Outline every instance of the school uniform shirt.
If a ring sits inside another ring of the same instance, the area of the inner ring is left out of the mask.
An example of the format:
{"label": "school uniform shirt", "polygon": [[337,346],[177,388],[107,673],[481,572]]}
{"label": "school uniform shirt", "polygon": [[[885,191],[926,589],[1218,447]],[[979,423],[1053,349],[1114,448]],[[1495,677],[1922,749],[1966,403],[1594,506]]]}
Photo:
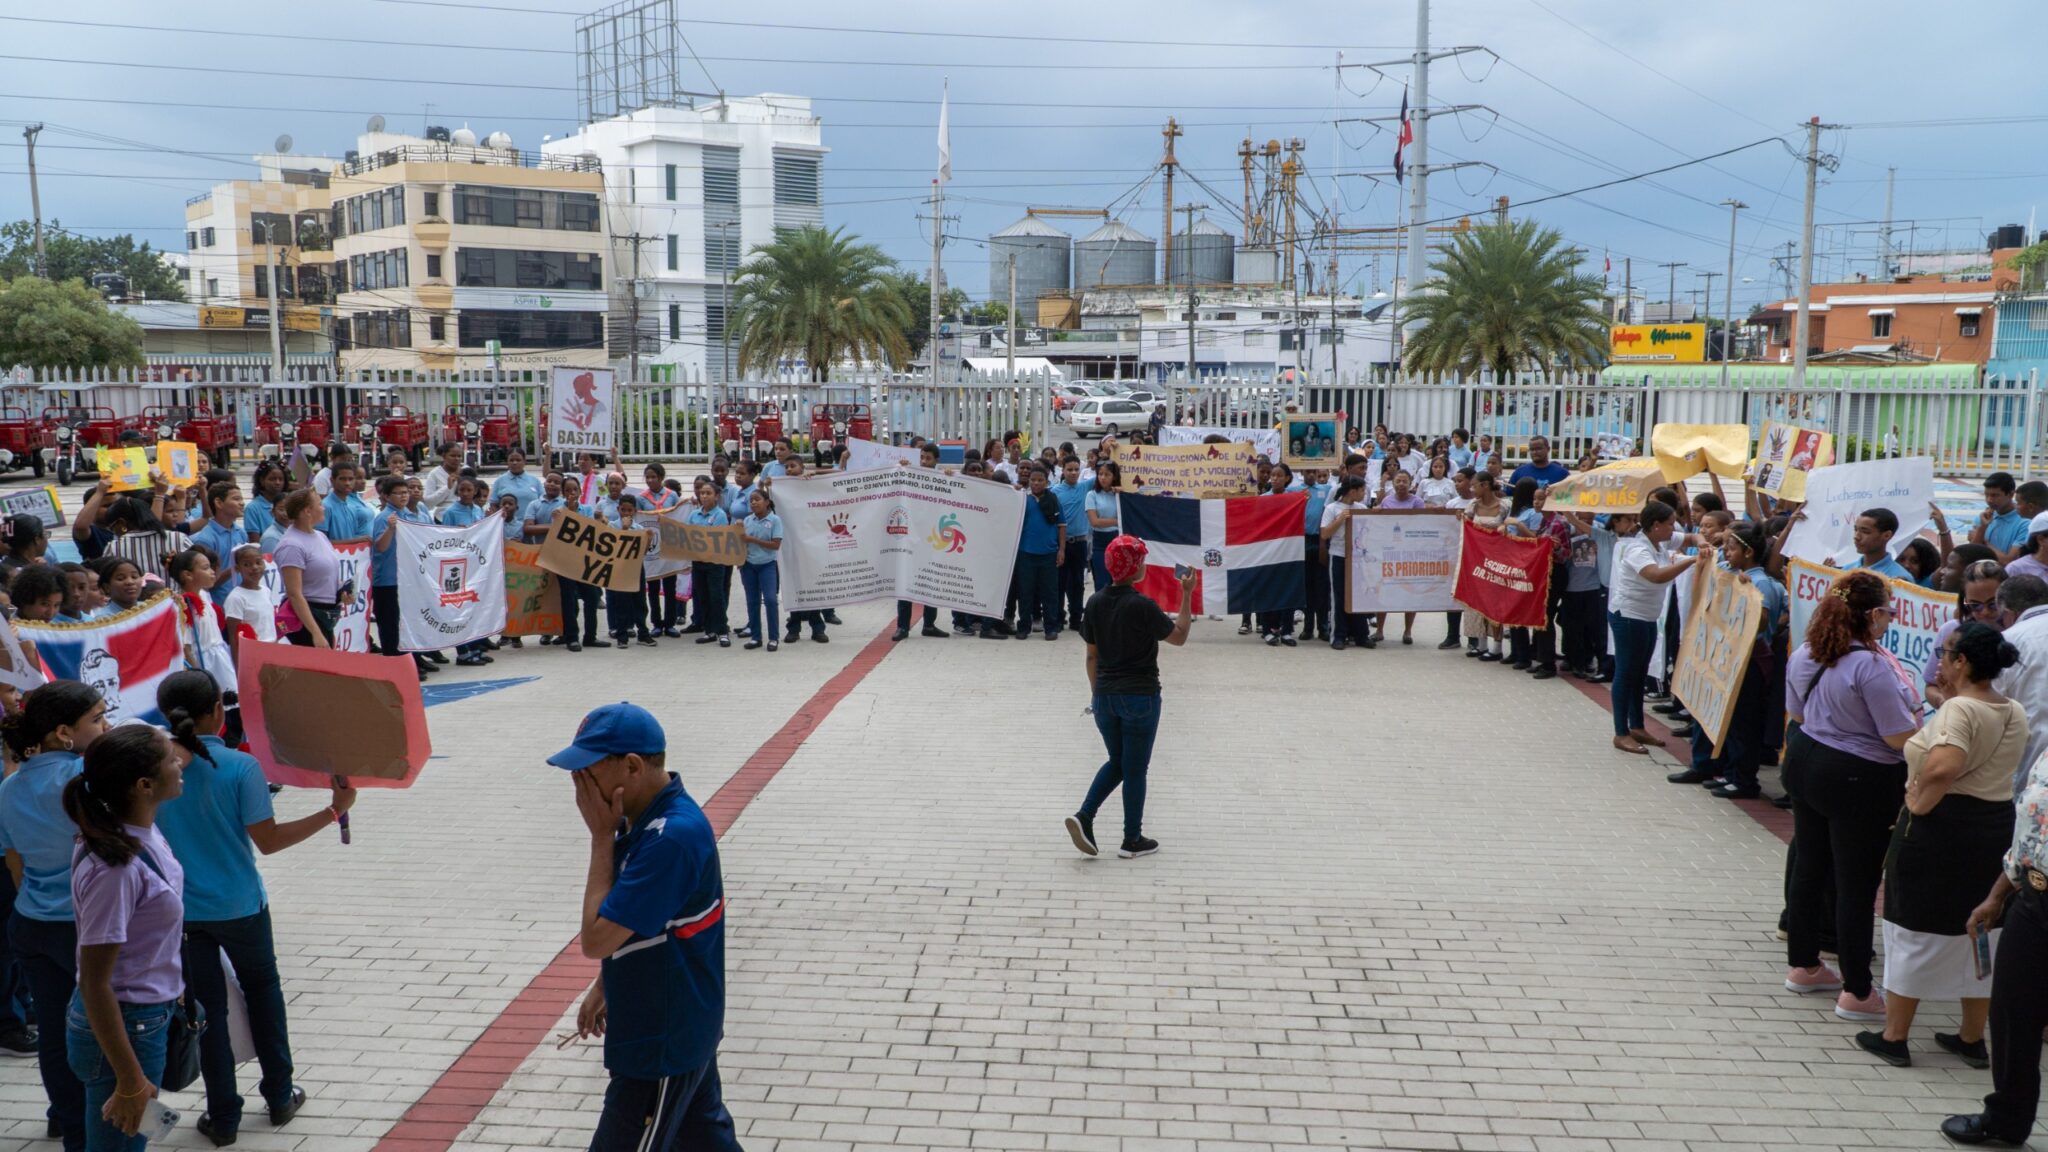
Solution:
{"label": "school uniform shirt", "polygon": [[604,1041],[604,1065],[613,1075],[650,1081],[682,1074],[709,1064],[721,1039],[725,991],[722,884],[715,835],[706,816],[672,773],[667,784],[614,847],[615,874],[612,885],[597,914],[633,932],[631,938],[601,962],[601,978],[610,1015]]}
{"label": "school uniform shirt", "polygon": [[82,853],[71,874],[71,887],[80,948],[109,944],[119,945],[110,978],[115,999],[124,1004],[160,1004],[180,998],[184,991],[181,957],[183,930],[183,869],[158,827],[123,826],[143,852],[119,866],[109,865],[91,852]]}
{"label": "school uniform shirt", "polygon": [[274,502],[259,494],[251,497],[245,506],[243,521],[243,528],[251,540],[260,539],[274,524]]}
{"label": "school uniform shirt", "polygon": [[1642,575],[1644,569],[1665,563],[1664,551],[1640,533],[1618,541],[1610,579],[1609,610],[1627,619],[1655,622],[1659,617],[1668,585],[1651,582]]}
{"label": "school uniform shirt", "polygon": [[[1891,556],[1887,554],[1875,563],[1866,563],[1860,559],[1850,570],[1869,570],[1887,579],[1897,579],[1911,581],[1910,573]],[[2008,575],[2012,575],[2012,570],[2008,569]]]}
{"label": "school uniform shirt", "polygon": [[[209,518],[191,538],[193,544],[208,548],[216,557],[216,573],[231,571],[234,550],[249,542],[246,530],[240,525],[223,525]],[[216,603],[223,603],[232,587],[231,583],[211,589],[210,594]]]}
{"label": "school uniform shirt", "polygon": [[1420,479],[1417,490],[1426,507],[1435,508],[1447,507],[1450,501],[1456,498],[1456,482],[1449,478]]}
{"label": "school uniform shirt", "polygon": [[[277,641],[275,617],[276,603],[267,589],[260,585],[255,588],[237,586],[231,589],[222,607],[223,613],[228,619],[248,625],[259,641],[268,643]],[[373,555],[373,584],[375,559]]]}
{"label": "school uniform shirt", "polygon": [[331,468],[324,467],[316,473],[311,482],[312,487],[316,493],[324,498],[332,493]]}
{"label": "school uniform shirt", "polygon": [[228,747],[216,736],[199,737],[210,758],[194,757],[184,770],[183,794],[158,808],[156,823],[185,872],[184,911],[187,920],[206,922],[241,919],[259,914],[268,902],[247,826],[275,818],[267,782],[253,757]]}
{"label": "school uniform shirt", "polygon": [[445,526],[468,526],[479,522],[486,517],[487,511],[483,506],[457,503],[443,509],[440,514],[440,523]]}
{"label": "school uniform shirt", "polygon": [[372,541],[370,551],[372,578],[372,587],[395,587],[397,583],[397,567],[399,547],[395,533],[387,547],[379,548],[376,542],[393,520],[400,520],[411,523],[432,523],[431,518],[414,508],[399,509],[387,506],[379,509],[374,518],[371,531]]}
{"label": "school uniform shirt", "polygon": [[[1760,617],[1760,637],[1768,642],[1775,639],[1778,623],[1785,611],[1788,601],[1788,593],[1785,585],[1769,575],[1763,567],[1758,566],[1745,570],[1743,574],[1760,593],[1763,601],[1763,610]],[[1930,667],[1939,662],[1930,660]]]}
{"label": "school uniform shirt", "polygon": [[786,466],[779,460],[771,460],[764,464],[760,470],[759,475],[774,478],[782,477],[787,475]]}
{"label": "school uniform shirt", "polygon": [[507,542],[524,542],[524,517],[515,512],[506,516],[502,529],[502,539]]}
{"label": "school uniform shirt", "polygon": [[[1084,512],[1091,512],[1112,522],[1112,527],[1105,529],[1090,527],[1090,532],[1115,532],[1119,516],[1119,509],[1116,492],[1091,488],[1084,501]],[[1084,513],[1083,519],[1085,523],[1087,519]]]}
{"label": "school uniform shirt", "polygon": [[[700,526],[724,526],[734,522],[724,509],[716,508],[707,511],[699,505],[694,505],[684,517],[685,523]],[[752,550],[750,545],[750,556]]]}
{"label": "school uniform shirt", "polygon": [[1303,536],[1314,536],[1318,534],[1323,520],[1324,511],[1330,502],[1332,490],[1328,483],[1313,485],[1304,485],[1307,496],[1305,503],[1304,521]]}
{"label": "school uniform shirt", "polygon": [[318,530],[331,540],[340,541],[359,539],[370,535],[374,512],[358,495],[350,494],[346,498],[330,495],[323,500],[324,518]]}
{"label": "school uniform shirt", "polygon": [[[1362,501],[1355,504],[1349,504],[1333,499],[1325,507],[1318,524],[1318,534],[1332,525],[1340,522],[1356,509],[1364,509],[1367,505]],[[1333,538],[1331,544],[1341,547],[1341,541]]]}
{"label": "school uniform shirt", "polygon": [[1985,544],[2002,554],[2024,543],[2029,535],[2028,530],[2030,518],[2021,515],[2016,508],[2009,508],[2006,512],[1995,515],[1985,528]]}
{"label": "school uniform shirt", "polygon": [[1027,495],[1020,536],[1019,551],[1024,554],[1035,555],[1051,555],[1059,549],[1059,525],[1065,522],[1063,513],[1058,520],[1048,520],[1037,499]]}
{"label": "school uniform shirt", "polygon": [[505,494],[510,493],[517,497],[519,506],[523,508],[544,496],[544,484],[542,479],[529,472],[524,472],[517,475],[507,472],[494,480],[490,489],[490,502],[495,507]]}
{"label": "school uniform shirt", "polygon": [[548,499],[544,497],[532,501],[524,510],[521,520],[544,526],[550,525],[556,513],[567,506],[568,502],[562,498]]}
{"label": "school uniform shirt", "polygon": [[1567,479],[1570,473],[1568,467],[1559,461],[1554,459],[1540,467],[1531,463],[1525,463],[1514,469],[1509,478],[1510,487],[1526,478],[1535,480],[1539,487],[1547,487]]}
{"label": "school uniform shirt", "polygon": [[722,505],[730,522],[734,519],[744,519],[749,513],[751,495],[758,489],[758,481],[743,487],[728,482]]}
{"label": "school uniform shirt", "polygon": [[596,516],[615,528],[630,528],[641,506],[637,497],[630,493],[623,493],[619,498],[613,499],[607,495],[600,498],[594,505]]}
{"label": "school uniform shirt", "polygon": [[[783,525],[778,514],[771,511],[765,517],[748,515],[743,522],[743,530],[750,541],[755,539],[780,541],[783,537]],[[747,547],[747,563],[751,565],[773,563],[777,556],[777,551],[750,543]]]}
{"label": "school uniform shirt", "polygon": [[264,532],[259,541],[259,548],[267,556],[273,555],[276,547],[291,526],[273,523]]}
{"label": "school uniform shirt", "polygon": [[677,506],[682,500],[679,494],[661,485],[661,487],[642,489],[634,493],[640,499],[642,508],[657,512],[664,512]]}
{"label": "school uniform shirt", "polygon": [[1448,450],[1448,454],[1454,472],[1472,466],[1475,455],[1474,451],[1469,447],[1463,447],[1453,444]]}
{"label": "school uniform shirt", "polygon": [[82,772],[82,756],[67,751],[48,751],[30,757],[0,783],[0,849],[11,850],[23,859],[23,876],[13,910],[18,914],[41,922],[68,922],[74,918],[70,881],[77,828],[63,810],[61,795],[65,786]]}
{"label": "school uniform shirt", "polygon": [[1089,531],[1082,530],[1088,523],[1085,513],[1088,496],[1094,490],[1095,480],[1094,476],[1087,476],[1071,486],[1063,482],[1050,484],[1049,489],[1059,501],[1064,521],[1069,527],[1068,539],[1070,543],[1078,541],[1085,543],[1089,540]]}

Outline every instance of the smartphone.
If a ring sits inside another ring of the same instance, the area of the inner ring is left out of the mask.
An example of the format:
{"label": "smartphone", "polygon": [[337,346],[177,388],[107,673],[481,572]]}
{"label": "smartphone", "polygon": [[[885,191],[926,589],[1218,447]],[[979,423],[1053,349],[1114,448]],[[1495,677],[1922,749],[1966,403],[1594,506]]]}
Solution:
{"label": "smartphone", "polygon": [[1986,979],[1992,974],[1992,954],[1989,927],[1978,933],[1974,941],[1975,970],[1977,979],[1981,980]]}
{"label": "smartphone", "polygon": [[161,1100],[151,1100],[149,1108],[145,1112],[138,1134],[149,1141],[160,1141],[168,1138],[181,1119],[180,1113],[164,1104]]}
{"label": "smartphone", "polygon": [[1185,580],[1192,570],[1188,565],[1176,565],[1174,569],[1174,575],[1177,580]]}

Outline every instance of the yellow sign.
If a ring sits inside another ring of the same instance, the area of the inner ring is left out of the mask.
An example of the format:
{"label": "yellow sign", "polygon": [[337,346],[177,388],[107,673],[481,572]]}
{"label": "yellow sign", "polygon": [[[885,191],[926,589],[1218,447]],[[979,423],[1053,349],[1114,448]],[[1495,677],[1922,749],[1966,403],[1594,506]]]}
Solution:
{"label": "yellow sign", "polygon": [[128,448],[110,449],[101,447],[96,449],[96,472],[110,480],[110,491],[118,492],[151,488],[149,462],[144,448]]}
{"label": "yellow sign", "polygon": [[1660,464],[1653,458],[1629,458],[1572,475],[1547,489],[1546,508],[1551,511],[1599,514],[1634,514],[1642,511],[1651,493],[1666,484]]}
{"label": "yellow sign", "polygon": [[1773,421],[1766,423],[1758,442],[1755,458],[1748,482],[1760,492],[1785,501],[1804,502],[1808,472],[1832,463],[1832,436],[1828,433]]}
{"label": "yellow sign", "polygon": [[1652,451],[1668,482],[1677,483],[1705,469],[1725,478],[1738,479],[1743,477],[1749,464],[1750,444],[1748,427],[1744,424],[1676,424],[1660,423],[1652,431]]}
{"label": "yellow sign", "polygon": [[203,306],[198,309],[199,327],[203,329],[230,328],[238,329],[245,326],[245,309],[230,307],[211,307]]}
{"label": "yellow sign", "polygon": [[1685,705],[1702,732],[1710,735],[1715,756],[1722,750],[1760,626],[1763,607],[1761,594],[1746,577],[1707,563],[1698,567],[1691,608],[1685,613],[1677,663],[1672,680],[1673,695]]}
{"label": "yellow sign", "polygon": [[1615,362],[1702,363],[1705,359],[1706,325],[1694,324],[1617,325],[1610,329],[1610,359]]}
{"label": "yellow sign", "polygon": [[168,483],[181,487],[197,486],[203,480],[198,467],[198,449],[193,443],[163,440],[158,442],[156,448],[157,467]]}
{"label": "yellow sign", "polygon": [[282,326],[285,330],[304,332],[319,332],[321,328],[321,316],[316,310],[288,309],[283,315]]}

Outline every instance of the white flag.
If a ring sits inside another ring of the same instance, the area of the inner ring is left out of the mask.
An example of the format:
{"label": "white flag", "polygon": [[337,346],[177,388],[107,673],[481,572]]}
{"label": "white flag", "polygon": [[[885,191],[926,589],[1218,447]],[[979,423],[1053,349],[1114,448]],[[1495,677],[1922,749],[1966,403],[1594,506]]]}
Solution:
{"label": "white flag", "polygon": [[949,93],[942,87],[942,99],[937,138],[939,160],[937,179],[942,184],[950,180],[952,174],[949,125]]}
{"label": "white flag", "polygon": [[432,651],[486,638],[504,630],[506,617],[503,518],[500,512],[474,524],[459,527],[398,521],[396,542],[400,612],[400,647],[407,651]]}

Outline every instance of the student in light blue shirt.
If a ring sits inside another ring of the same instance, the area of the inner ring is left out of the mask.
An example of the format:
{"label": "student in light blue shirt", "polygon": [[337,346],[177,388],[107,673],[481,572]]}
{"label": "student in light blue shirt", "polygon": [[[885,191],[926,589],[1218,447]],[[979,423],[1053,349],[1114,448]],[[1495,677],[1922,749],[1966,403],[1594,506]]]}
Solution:
{"label": "student in light blue shirt", "polygon": [[[1117,491],[1121,483],[1121,469],[1114,460],[1103,459],[1096,467],[1092,486],[1088,489],[1082,511],[1088,530],[1094,590],[1100,592],[1112,584],[1106,565],[1106,548],[1119,532],[1119,509]],[[1080,522],[1072,522],[1077,528]]]}
{"label": "student in light blue shirt", "polygon": [[[657,645],[647,620],[645,588],[641,587],[626,591],[605,589],[605,598],[608,627],[616,647],[623,649],[629,646],[629,638],[636,634],[640,646],[652,647]],[[627,491],[624,473],[612,471],[606,474],[604,495],[595,503],[593,514],[615,528],[633,528],[645,506],[644,500]]]}
{"label": "student in light blue shirt", "polygon": [[1064,627],[1079,628],[1087,590],[1084,581],[1089,568],[1091,532],[1082,530],[1086,525],[1086,502],[1096,483],[1094,476],[1082,477],[1081,462],[1075,457],[1062,462],[1059,481],[1048,486],[1058,500],[1067,530],[1064,545],[1064,556],[1057,572],[1057,602],[1054,610],[1064,607],[1064,623],[1057,619],[1048,621],[1055,632]]}
{"label": "student in light blue shirt", "polygon": [[224,603],[236,580],[232,560],[234,550],[250,540],[244,526],[244,506],[239,490],[232,481],[221,481],[211,487],[208,494],[214,513],[191,536],[193,545],[206,547],[215,556],[219,579],[209,593],[216,604]]}
{"label": "student in light blue shirt", "polygon": [[1852,539],[1858,556],[1857,562],[1850,566],[1851,570],[1868,569],[1888,579],[1912,580],[1911,574],[1890,555],[1890,544],[1899,526],[1897,517],[1891,510],[1881,507],[1873,507],[1859,514],[1854,524]]}
{"label": "student in light blue shirt", "polygon": [[289,474],[284,464],[274,459],[264,461],[257,466],[253,480],[253,492],[244,509],[243,526],[251,540],[259,539],[272,528],[275,523],[272,510],[276,502],[281,501],[289,486]]}
{"label": "student in light blue shirt", "polygon": [[513,493],[518,499],[518,506],[523,507],[542,497],[544,490],[543,479],[526,470],[526,456],[522,450],[513,447],[507,455],[507,471],[492,482],[489,494],[489,504],[493,507],[498,506],[501,497],[507,493]]}
{"label": "student in light blue shirt", "polygon": [[1470,444],[1470,432],[1463,428],[1457,428],[1451,432],[1451,444],[1448,450],[1453,472],[1473,466],[1475,454]]}
{"label": "student in light blue shirt", "polygon": [[356,493],[361,474],[353,463],[337,461],[331,468],[332,491],[323,501],[324,517],[317,529],[336,544],[366,540],[370,537],[374,512]]}
{"label": "student in light blue shirt", "polygon": [[767,637],[766,650],[773,653],[779,646],[781,620],[779,613],[779,571],[776,560],[783,538],[783,524],[774,510],[773,498],[768,491],[756,490],[750,498],[750,512],[742,524],[748,540],[746,563],[741,567],[742,586],[747,602],[749,641],[743,646],[750,650],[762,648],[763,607],[765,602]]}
{"label": "student in light blue shirt", "polygon": [[731,470],[732,477],[721,494],[721,506],[728,516],[728,522],[742,520],[749,514],[751,493],[758,487],[759,467],[750,459],[741,459],[733,464]]}
{"label": "student in light blue shirt", "polygon": [[[731,647],[728,611],[732,566],[692,561],[692,601],[700,601],[701,634],[696,642],[700,644],[716,642],[723,647]],[[683,517],[687,524],[715,528],[732,523],[726,510],[721,506],[717,490],[706,478],[695,484],[696,505]]]}

